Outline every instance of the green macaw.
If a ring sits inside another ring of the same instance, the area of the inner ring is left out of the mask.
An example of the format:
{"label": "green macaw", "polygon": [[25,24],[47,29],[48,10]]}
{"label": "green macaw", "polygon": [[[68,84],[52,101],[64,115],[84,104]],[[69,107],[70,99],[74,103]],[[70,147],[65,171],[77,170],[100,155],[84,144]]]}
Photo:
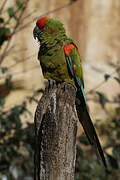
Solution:
{"label": "green macaw", "polygon": [[67,38],[66,32],[64,26],[59,20],[51,18],[45,17],[42,18],[38,19],[36,23],[36,27],[34,28],[33,33],[35,40],[37,36],[37,38],[40,43],[40,48],[38,54],[38,58],[40,61],[40,63],[44,77],[49,80],[54,80],[58,82],[69,82],[75,85],[77,89],[76,96],[76,108],[79,120],[82,125],[86,135],[91,145],[95,146],[97,149],[100,155],[104,165],[107,170],[107,166],[103,151],[94,127],[88,112],[86,104],[86,99],[84,91],[84,87],[83,74],[82,65],[78,49],[73,40],[68,37]]}

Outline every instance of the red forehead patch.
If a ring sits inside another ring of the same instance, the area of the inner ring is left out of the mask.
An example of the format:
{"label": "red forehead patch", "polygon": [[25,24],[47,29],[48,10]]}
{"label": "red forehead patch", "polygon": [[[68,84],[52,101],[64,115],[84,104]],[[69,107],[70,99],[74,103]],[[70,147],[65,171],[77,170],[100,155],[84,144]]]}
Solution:
{"label": "red forehead patch", "polygon": [[41,28],[45,25],[46,21],[48,18],[47,17],[43,17],[43,18],[38,19],[36,23],[37,24],[39,28]]}

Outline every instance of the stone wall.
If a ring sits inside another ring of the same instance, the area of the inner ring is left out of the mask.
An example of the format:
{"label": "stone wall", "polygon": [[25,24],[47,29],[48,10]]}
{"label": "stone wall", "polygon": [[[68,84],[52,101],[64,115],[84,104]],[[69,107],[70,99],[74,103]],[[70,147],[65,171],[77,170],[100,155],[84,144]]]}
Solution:
{"label": "stone wall", "polygon": [[[120,23],[120,0],[111,0],[107,1],[103,0],[100,1],[96,0],[79,0],[70,5],[66,7],[49,14],[48,16],[58,18],[64,23],[67,30],[68,35],[74,39],[78,46],[79,50],[83,63],[85,83],[85,91],[87,92],[91,89],[98,86],[104,79],[104,74],[114,72],[114,68],[109,64],[114,63],[115,65],[119,61],[120,53],[119,49],[120,45],[120,37],[119,33]],[[37,55],[39,46],[33,38],[33,29],[35,25],[35,18],[55,9],[64,6],[70,2],[66,0],[57,1],[59,0],[35,0],[29,2],[29,6],[26,10],[21,26],[29,22],[31,22],[28,27],[24,29],[19,32],[13,37],[12,44],[16,45],[10,56],[6,58],[2,65],[7,66],[11,66],[9,73],[13,74],[13,83],[16,90],[11,92],[7,98],[7,107],[12,106],[17,103],[18,104],[24,100],[26,96],[31,95],[33,90],[44,87],[44,81],[39,64],[37,60]],[[119,87],[117,83],[112,79],[105,83],[97,89],[105,93],[111,99],[119,91]],[[94,119],[101,117],[105,115],[99,104],[93,103],[93,101],[89,101],[90,109],[91,114]],[[32,103],[28,106],[32,112],[33,115],[37,104]],[[32,14],[29,17],[25,18],[28,14]],[[7,2],[11,4],[12,0]],[[88,99],[90,96],[88,93]],[[33,121],[33,118],[30,119]]]}

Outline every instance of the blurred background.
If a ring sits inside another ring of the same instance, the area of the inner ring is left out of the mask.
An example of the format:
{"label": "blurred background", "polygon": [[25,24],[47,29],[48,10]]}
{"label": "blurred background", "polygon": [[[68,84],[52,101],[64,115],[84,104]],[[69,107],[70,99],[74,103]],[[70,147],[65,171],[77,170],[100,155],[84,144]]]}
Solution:
{"label": "blurred background", "polygon": [[[83,65],[85,88],[85,92],[87,97],[87,101],[90,113],[102,143],[111,173],[109,174],[105,174],[104,169],[100,162],[97,159],[95,153],[89,145],[81,127],[78,123],[78,134],[77,149],[76,166],[75,179],[80,180],[84,179],[88,180],[95,179],[111,179],[120,180],[120,0],[100,0],[63,0],[59,1],[55,0],[33,0],[1,0],[0,3],[0,180],[16,179],[33,180],[34,165],[33,162],[34,140],[34,113],[39,100],[44,91],[45,83],[37,57],[39,45],[33,38],[33,29],[36,23],[37,18],[45,16],[53,17],[59,19],[64,23],[67,33],[77,44]],[[91,153],[93,157],[91,159]]]}

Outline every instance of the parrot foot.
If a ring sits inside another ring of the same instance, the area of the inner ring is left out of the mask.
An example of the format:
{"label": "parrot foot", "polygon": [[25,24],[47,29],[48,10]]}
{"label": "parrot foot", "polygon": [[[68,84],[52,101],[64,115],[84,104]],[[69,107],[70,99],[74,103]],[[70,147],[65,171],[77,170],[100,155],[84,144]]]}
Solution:
{"label": "parrot foot", "polygon": [[59,89],[62,93],[63,95],[64,93],[64,102],[67,103],[67,102],[71,103],[71,96],[76,97],[76,88],[72,83],[68,82],[63,82],[62,81],[61,86]]}
{"label": "parrot foot", "polygon": [[63,82],[63,85],[64,91],[67,89],[69,88],[67,87],[71,88],[71,86],[75,88],[76,92],[77,90],[77,89],[72,83],[68,82]]}

